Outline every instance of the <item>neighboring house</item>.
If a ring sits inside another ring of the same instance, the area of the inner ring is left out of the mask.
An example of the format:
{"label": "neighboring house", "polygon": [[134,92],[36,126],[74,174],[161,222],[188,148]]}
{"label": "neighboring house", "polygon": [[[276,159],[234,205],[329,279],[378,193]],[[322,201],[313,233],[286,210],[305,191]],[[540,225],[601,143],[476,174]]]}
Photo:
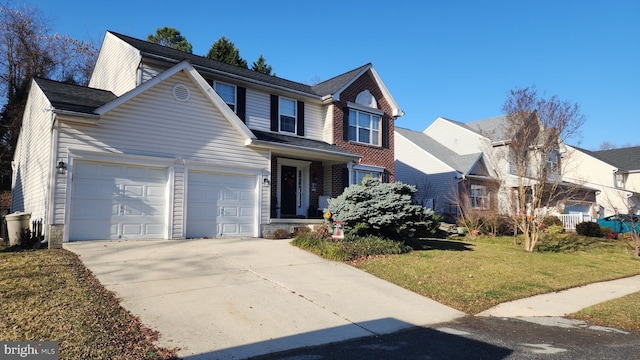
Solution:
{"label": "neighboring house", "polygon": [[228,236],[264,237],[278,227],[290,228],[319,221],[327,198],[339,195],[347,185],[359,182],[367,174],[387,182],[394,180],[394,120],[403,114],[372,65],[368,64],[312,86],[252,71],[107,31],[89,86],[83,87],[41,79],[32,82],[13,165],[12,211],[24,211],[43,221],[50,246],[59,246],[64,241],[99,239],[129,239],[150,238],[173,239]]}
{"label": "neighboring house", "polygon": [[611,215],[633,213],[640,214],[640,146],[598,151],[590,151],[574,146],[568,146],[568,152],[574,164],[563,174],[566,181],[578,183],[597,189],[596,200],[599,206],[596,217],[604,217]]}
{"label": "neighboring house", "polygon": [[463,196],[468,196],[470,208],[485,210],[490,208],[495,201],[495,194],[496,180],[491,174],[487,166],[482,152],[460,154],[440,143],[425,133],[396,127],[395,142],[395,167],[396,181],[400,181],[417,186],[416,199],[425,206],[444,216],[445,220],[449,222],[454,222],[458,215],[458,201]]}
{"label": "neighboring house", "polygon": [[[429,204],[433,201],[435,211],[448,217],[459,215],[451,210],[464,199],[470,208],[480,210],[495,210],[500,212],[525,211],[527,205],[513,204],[511,200],[517,184],[517,177],[509,156],[511,137],[506,116],[501,116],[467,123],[463,123],[439,117],[421,133],[396,127],[396,180],[418,186],[420,199],[426,198]],[[567,204],[584,203],[591,205],[594,200],[594,189],[582,187],[569,197],[565,197],[552,204],[559,208],[549,210],[553,212]],[[558,144],[558,149],[546,160],[546,168],[550,171],[548,177],[550,181],[559,181],[560,163],[564,144]],[[574,185],[561,183],[560,186],[570,187]]]}

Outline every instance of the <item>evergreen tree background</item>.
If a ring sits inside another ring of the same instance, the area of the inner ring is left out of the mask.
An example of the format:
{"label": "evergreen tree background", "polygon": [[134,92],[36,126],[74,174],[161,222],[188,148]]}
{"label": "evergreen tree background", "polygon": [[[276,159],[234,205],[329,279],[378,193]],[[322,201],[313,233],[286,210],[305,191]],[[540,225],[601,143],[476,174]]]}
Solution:
{"label": "evergreen tree background", "polygon": [[252,66],[252,70],[265,74],[275,76],[275,73],[271,74],[272,70],[272,66],[267,64],[265,59],[262,54],[261,54],[256,62],[253,62]]}
{"label": "evergreen tree background", "polygon": [[184,36],[177,29],[165,26],[157,29],[155,34],[148,35],[147,40],[149,42],[165,46],[189,53],[192,53],[192,44],[188,42]]}
{"label": "evergreen tree background", "polygon": [[239,52],[234,43],[224,36],[223,36],[213,44],[206,56],[207,58],[223,62],[232,65],[244,68],[248,68],[247,61],[241,58]]}

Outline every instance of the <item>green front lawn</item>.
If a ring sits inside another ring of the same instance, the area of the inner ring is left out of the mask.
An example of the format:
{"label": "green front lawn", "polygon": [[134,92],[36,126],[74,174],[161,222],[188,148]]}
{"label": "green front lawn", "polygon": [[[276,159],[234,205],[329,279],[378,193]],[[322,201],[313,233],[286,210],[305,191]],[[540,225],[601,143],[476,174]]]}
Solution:
{"label": "green front lawn", "polygon": [[[353,265],[374,275],[469,314],[475,314],[507,301],[579,286],[590,283],[640,274],[640,259],[632,257],[628,245],[623,243],[574,236],[558,243],[541,244],[540,248],[553,249],[558,252],[544,252],[526,253],[521,245],[513,245],[513,237],[482,237],[476,240],[463,238],[459,240],[429,239],[416,242],[416,250],[406,254],[375,257],[353,262]],[[640,307],[628,309],[636,314],[640,313]]]}
{"label": "green front lawn", "polygon": [[4,246],[0,248],[0,339],[18,341],[59,341],[59,359],[166,359],[175,358],[175,351],[156,347],[153,342],[159,334],[141,325],[138,319],[120,306],[114,294],[104,289],[98,281],[84,266],[76,255],[66,250],[40,250],[12,252]]}

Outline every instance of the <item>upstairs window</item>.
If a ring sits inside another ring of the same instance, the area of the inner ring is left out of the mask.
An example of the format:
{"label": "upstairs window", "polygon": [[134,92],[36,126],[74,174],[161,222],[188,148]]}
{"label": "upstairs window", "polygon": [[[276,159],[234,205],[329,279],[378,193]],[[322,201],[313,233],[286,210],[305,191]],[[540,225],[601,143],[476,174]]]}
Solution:
{"label": "upstairs window", "polygon": [[283,132],[296,133],[297,115],[297,104],[295,100],[284,98],[280,98],[279,103],[279,131]]}
{"label": "upstairs window", "polygon": [[234,112],[236,111],[237,104],[236,87],[228,84],[219,82],[214,82],[214,88],[217,93]]}
{"label": "upstairs window", "polygon": [[615,184],[615,188],[620,189],[624,189],[625,185],[624,176],[624,174],[620,173],[615,173],[614,177]]}
{"label": "upstairs window", "polygon": [[559,155],[558,151],[553,151],[548,154],[546,162],[546,168],[548,172],[553,173],[557,173],[559,170]]}
{"label": "upstairs window", "polygon": [[471,207],[475,209],[489,209],[489,196],[486,187],[481,185],[472,184],[470,190],[470,197]]}
{"label": "upstairs window", "polygon": [[381,136],[380,130],[381,124],[381,117],[378,115],[365,112],[353,109],[349,109],[349,133],[348,137],[349,141],[353,141],[378,146],[380,146]]}

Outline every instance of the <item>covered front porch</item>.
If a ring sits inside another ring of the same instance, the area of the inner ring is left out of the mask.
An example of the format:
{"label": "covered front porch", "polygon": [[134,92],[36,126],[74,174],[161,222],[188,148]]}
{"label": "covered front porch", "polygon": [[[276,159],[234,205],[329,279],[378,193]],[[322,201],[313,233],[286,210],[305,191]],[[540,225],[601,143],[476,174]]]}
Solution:
{"label": "covered front porch", "polygon": [[270,174],[264,185],[270,187],[269,195],[270,212],[269,221],[262,224],[262,236],[267,236],[277,229],[282,228],[292,232],[301,226],[308,226],[312,228],[322,223],[323,214],[328,205],[327,200],[340,194],[349,183],[348,173],[361,156],[336,146],[320,141],[268,132],[253,130],[258,139],[252,142],[251,146],[266,148],[270,150],[271,160]]}

